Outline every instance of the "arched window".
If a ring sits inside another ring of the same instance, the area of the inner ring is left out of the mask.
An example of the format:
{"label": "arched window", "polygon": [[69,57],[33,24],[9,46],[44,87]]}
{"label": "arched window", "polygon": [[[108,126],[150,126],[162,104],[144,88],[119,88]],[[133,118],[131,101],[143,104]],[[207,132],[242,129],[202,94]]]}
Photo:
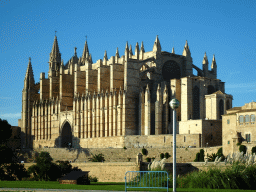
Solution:
{"label": "arched window", "polygon": [[193,119],[200,119],[200,91],[198,87],[196,86],[195,86],[192,91],[193,93]]}
{"label": "arched window", "polygon": [[165,81],[169,82],[171,78],[172,79],[180,79],[181,75],[181,70],[179,64],[174,61],[170,60],[171,61],[166,61],[163,66],[162,70],[162,74],[164,81]]}
{"label": "arched window", "polygon": [[245,115],[245,123],[249,124],[248,123],[250,122],[250,116],[249,115]]}
{"label": "arched window", "polygon": [[222,119],[222,115],[224,114],[224,103],[222,99],[219,101],[219,119]]}
{"label": "arched window", "polygon": [[255,115],[252,114],[251,117],[251,124],[254,124],[255,122]]}
{"label": "arched window", "polygon": [[226,102],[226,110],[230,109],[230,103],[228,99]]}
{"label": "arched window", "polygon": [[215,91],[215,90],[214,86],[210,85],[207,87],[207,93],[210,94],[214,93]]}
{"label": "arched window", "polygon": [[244,116],[242,115],[240,115],[239,118],[239,123],[242,124],[243,124],[244,120]]}

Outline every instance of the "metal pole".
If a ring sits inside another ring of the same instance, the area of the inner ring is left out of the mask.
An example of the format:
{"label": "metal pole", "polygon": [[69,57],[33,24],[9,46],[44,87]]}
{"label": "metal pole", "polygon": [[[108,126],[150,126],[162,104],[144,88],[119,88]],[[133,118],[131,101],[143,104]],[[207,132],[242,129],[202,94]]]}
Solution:
{"label": "metal pole", "polygon": [[176,192],[176,109],[173,109],[173,192]]}

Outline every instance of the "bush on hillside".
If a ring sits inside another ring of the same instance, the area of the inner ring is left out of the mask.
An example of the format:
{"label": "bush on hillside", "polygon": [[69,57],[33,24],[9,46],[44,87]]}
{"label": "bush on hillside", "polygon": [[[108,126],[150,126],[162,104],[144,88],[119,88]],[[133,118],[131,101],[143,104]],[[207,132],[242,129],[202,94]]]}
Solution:
{"label": "bush on hillside", "polygon": [[252,147],[252,154],[255,153],[256,153],[256,146],[254,147]]}
{"label": "bush on hillside", "polygon": [[168,152],[166,152],[164,156],[167,160],[170,156]]}
{"label": "bush on hillside", "polygon": [[164,153],[161,153],[160,156],[161,159],[165,158],[164,157]]}
{"label": "bush on hillside", "polygon": [[97,155],[93,155],[92,159],[88,161],[97,162],[102,162],[103,161],[104,163],[105,160],[102,153],[101,153]]}
{"label": "bush on hillside", "polygon": [[142,150],[142,154],[145,155],[149,154],[148,153],[148,152],[144,147]]}

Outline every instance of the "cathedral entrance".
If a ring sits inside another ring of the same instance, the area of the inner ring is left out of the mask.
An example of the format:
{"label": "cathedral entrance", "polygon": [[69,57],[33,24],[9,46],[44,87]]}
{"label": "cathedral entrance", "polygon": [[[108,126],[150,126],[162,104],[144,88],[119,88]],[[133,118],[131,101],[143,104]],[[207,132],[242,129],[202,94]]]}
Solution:
{"label": "cathedral entrance", "polygon": [[61,147],[65,148],[72,147],[72,136],[71,127],[69,123],[67,122],[66,122],[63,127],[62,129],[61,138]]}

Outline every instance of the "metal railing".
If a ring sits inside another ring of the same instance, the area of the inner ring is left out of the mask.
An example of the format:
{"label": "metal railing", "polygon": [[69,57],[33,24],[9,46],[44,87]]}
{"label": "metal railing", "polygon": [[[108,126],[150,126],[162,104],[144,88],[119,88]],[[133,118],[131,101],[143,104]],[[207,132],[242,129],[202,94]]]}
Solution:
{"label": "metal railing", "polygon": [[127,188],[140,188],[163,189],[167,189],[167,192],[168,192],[168,180],[169,182],[168,172],[166,171],[127,171],[125,174],[125,192],[127,191]]}

